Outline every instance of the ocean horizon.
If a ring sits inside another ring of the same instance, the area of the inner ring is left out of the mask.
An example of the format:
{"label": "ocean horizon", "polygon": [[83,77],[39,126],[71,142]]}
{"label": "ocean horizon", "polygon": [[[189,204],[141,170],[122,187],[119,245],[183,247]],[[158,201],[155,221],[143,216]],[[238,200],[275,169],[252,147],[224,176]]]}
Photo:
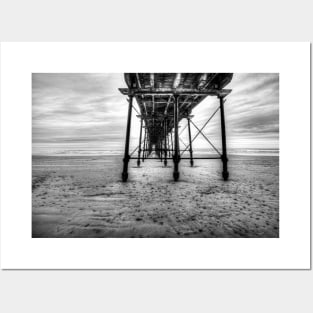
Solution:
{"label": "ocean horizon", "polygon": [[[118,150],[94,149],[90,150],[84,149],[79,149],[75,150],[68,150],[46,151],[33,151],[32,156],[36,157],[37,156],[89,156],[93,157],[100,156],[117,156],[119,155],[123,157],[124,151]],[[238,148],[234,149],[228,149],[228,156],[234,155],[251,156],[279,156],[279,149],[265,148]],[[198,149],[193,151],[194,156],[208,156],[217,155],[213,151],[209,151],[204,149]],[[189,153],[186,150],[185,154],[187,157]],[[134,154],[134,156],[137,156],[137,150]]]}

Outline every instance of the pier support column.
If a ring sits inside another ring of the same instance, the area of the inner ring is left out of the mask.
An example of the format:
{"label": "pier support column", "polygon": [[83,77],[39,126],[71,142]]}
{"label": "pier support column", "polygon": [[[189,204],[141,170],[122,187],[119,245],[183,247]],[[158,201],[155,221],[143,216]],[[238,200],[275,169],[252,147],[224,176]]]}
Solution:
{"label": "pier support column", "polygon": [[146,134],[147,136],[146,127],[145,129],[144,140],[143,149],[142,158],[142,162],[144,162],[146,149]]}
{"label": "pier support column", "polygon": [[219,98],[220,102],[221,124],[221,128],[222,142],[222,155],[221,159],[223,164],[223,169],[222,174],[223,178],[225,181],[228,180],[229,174],[227,167],[227,163],[228,161],[227,156],[226,137],[225,125],[224,108],[224,99],[221,95]]}
{"label": "pier support column", "polygon": [[145,160],[148,156],[148,131],[146,131],[146,135],[145,146]]}
{"label": "pier support column", "polygon": [[172,130],[170,135],[171,143],[171,157],[173,157],[173,135]]}
{"label": "pier support column", "polygon": [[164,124],[164,165],[167,166],[167,123],[165,119]]}
{"label": "pier support column", "polygon": [[143,119],[141,118],[140,132],[139,141],[139,146],[138,153],[137,164],[138,168],[140,166],[140,162],[141,148],[142,132],[143,123]]}
{"label": "pier support column", "polygon": [[128,165],[130,157],[129,154],[129,141],[130,137],[131,123],[132,107],[133,95],[129,96],[128,116],[127,120],[126,135],[125,147],[123,163],[122,182],[126,182],[128,178]]}
{"label": "pier support column", "polygon": [[173,159],[174,163],[174,169],[173,176],[175,181],[177,181],[179,178],[179,163],[180,159],[179,142],[179,136],[178,129],[179,117],[178,98],[178,97],[176,94],[174,97],[174,148],[175,150]]}
{"label": "pier support column", "polygon": [[189,144],[190,160],[190,165],[192,168],[194,164],[193,157],[192,142],[191,134],[190,123],[190,117],[187,118],[188,122],[188,126],[189,140]]}

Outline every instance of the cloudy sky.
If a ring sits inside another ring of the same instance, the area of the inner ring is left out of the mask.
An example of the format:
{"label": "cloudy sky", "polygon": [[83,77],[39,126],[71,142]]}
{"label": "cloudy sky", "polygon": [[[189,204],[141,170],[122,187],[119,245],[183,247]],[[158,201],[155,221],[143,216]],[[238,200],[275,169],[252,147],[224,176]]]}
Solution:
{"label": "cloudy sky", "polygon": [[[33,74],[32,85],[32,130],[33,154],[101,154],[109,152],[123,151],[126,127],[127,104],[126,99],[117,89],[121,87],[127,87],[122,74]],[[279,149],[279,74],[234,74],[233,81],[226,87],[234,90],[227,98],[225,105],[225,112],[228,147],[232,149]],[[200,128],[206,121],[218,106],[218,100],[214,97],[208,97],[193,110],[193,120]],[[205,133],[216,146],[220,147],[220,117],[217,113],[205,129]],[[139,121],[134,110],[133,112],[131,138],[131,148],[135,148],[138,143],[139,127]],[[210,149],[206,141],[200,135],[193,144],[195,149]],[[182,134],[183,141],[187,143],[187,131]],[[191,133],[197,134],[194,128]],[[185,127],[183,121],[181,127]]]}

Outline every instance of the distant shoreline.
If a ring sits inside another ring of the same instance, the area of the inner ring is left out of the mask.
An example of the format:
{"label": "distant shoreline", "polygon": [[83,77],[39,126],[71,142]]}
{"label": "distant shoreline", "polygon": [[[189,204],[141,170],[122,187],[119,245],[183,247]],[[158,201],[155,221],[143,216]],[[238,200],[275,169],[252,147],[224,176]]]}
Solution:
{"label": "distant shoreline", "polygon": [[[85,158],[90,158],[111,157],[118,157],[123,158],[123,154],[32,154],[32,158],[42,158],[47,157],[51,158],[56,157],[56,158],[73,157],[80,158],[78,157]],[[275,153],[229,153],[228,156],[231,157],[235,156],[236,157],[254,157],[252,156],[259,157],[279,157],[279,154]],[[206,154],[208,155],[202,154],[196,154],[195,152],[194,157],[207,157],[216,156],[213,154]]]}

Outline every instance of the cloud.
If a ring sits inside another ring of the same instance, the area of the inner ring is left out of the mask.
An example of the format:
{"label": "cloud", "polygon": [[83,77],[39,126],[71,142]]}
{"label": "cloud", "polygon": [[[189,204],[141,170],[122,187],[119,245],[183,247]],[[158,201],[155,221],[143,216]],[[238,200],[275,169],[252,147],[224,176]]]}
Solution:
{"label": "cloud", "polygon": [[[250,74],[234,74],[233,81],[226,87],[232,90],[225,103],[225,114],[227,138],[230,146],[234,148],[238,147],[238,142],[241,142],[239,148],[246,147],[255,147],[256,142],[259,142],[261,148],[278,148],[279,132],[279,74],[273,73],[252,73]],[[219,105],[218,100],[211,97],[204,100],[194,111],[194,119],[197,125],[203,125],[210,115]],[[209,123],[204,132],[218,145],[220,145],[220,115],[219,111],[214,118]]]}
{"label": "cloud", "polygon": [[112,138],[122,138],[121,128],[122,130],[125,122],[121,120],[121,116],[125,115],[124,109],[125,105],[125,97],[119,93],[117,88],[124,86],[122,74],[33,74],[33,95],[32,102],[33,142],[38,143],[61,142],[59,143],[72,142],[80,143],[78,142],[98,141],[105,140],[109,142]]}

